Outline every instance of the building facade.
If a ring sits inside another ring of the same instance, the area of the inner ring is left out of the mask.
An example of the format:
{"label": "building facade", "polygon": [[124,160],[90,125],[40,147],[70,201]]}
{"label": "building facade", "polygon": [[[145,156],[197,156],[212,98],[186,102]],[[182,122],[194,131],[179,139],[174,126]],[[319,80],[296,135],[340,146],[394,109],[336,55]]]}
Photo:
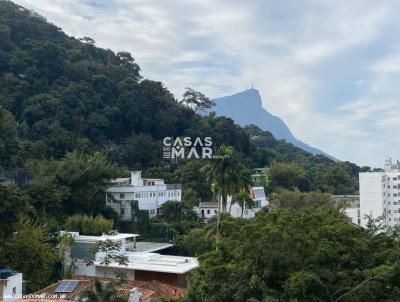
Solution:
{"label": "building facade", "polygon": [[[75,242],[71,249],[65,253],[64,264],[66,268],[72,268],[73,275],[94,277],[115,278],[117,273],[124,273],[128,280],[150,281],[155,280],[176,286],[182,287],[186,286],[187,279],[191,271],[198,266],[197,258],[191,257],[164,255],[154,252],[162,250],[171,246],[171,244],[163,244],[151,243],[143,244],[139,247],[140,242],[135,242],[139,234],[125,234],[121,233],[109,234],[104,234],[100,236],[89,236],[81,235],[76,232],[71,232]],[[92,249],[98,242],[109,240],[120,243],[120,250],[111,252],[128,257],[126,265],[115,262],[105,264],[104,260],[106,256],[106,252],[101,252],[93,253]]]}
{"label": "building facade", "polygon": [[[251,218],[255,217],[256,213],[262,209],[268,206],[268,201],[265,194],[264,187],[252,187],[250,190],[250,195],[254,203],[254,206],[250,208],[245,207],[243,210],[243,218]],[[208,222],[208,220],[214,217],[218,214],[218,202],[204,202],[199,204],[199,206],[195,207],[194,206],[194,210],[203,221]],[[238,218],[242,216],[242,209],[240,205],[236,203],[232,203],[232,196],[228,196],[227,203],[227,209],[232,217]]]}
{"label": "building facade", "polygon": [[145,210],[149,211],[150,218],[160,214],[161,206],[168,200],[181,201],[182,196],[181,187],[179,184],[165,184],[164,180],[158,179],[142,178],[141,171],[133,171],[130,178],[119,178],[112,181],[111,186],[107,189],[106,200],[106,204],[115,210],[120,216],[123,221],[132,221],[132,203],[137,202],[140,210]]}
{"label": "building facade", "polygon": [[251,174],[251,179],[254,187],[255,186],[260,186],[267,187],[269,183],[269,179],[268,175],[269,171],[269,168],[255,168],[253,174]]}
{"label": "building facade", "polygon": [[400,223],[400,162],[393,163],[392,159],[390,158],[385,161],[383,172],[363,172],[359,174],[360,196],[360,210],[361,226],[366,227],[368,221],[367,216],[375,219],[383,216],[384,221],[383,222],[386,227],[392,227]]}

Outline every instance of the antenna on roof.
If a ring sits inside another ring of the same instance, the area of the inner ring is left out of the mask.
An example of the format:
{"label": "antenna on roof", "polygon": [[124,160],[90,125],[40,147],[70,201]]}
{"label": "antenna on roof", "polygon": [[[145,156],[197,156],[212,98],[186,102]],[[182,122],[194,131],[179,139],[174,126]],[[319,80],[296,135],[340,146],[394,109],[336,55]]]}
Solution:
{"label": "antenna on roof", "polygon": [[254,86],[252,82],[251,87],[251,89],[254,89]]}

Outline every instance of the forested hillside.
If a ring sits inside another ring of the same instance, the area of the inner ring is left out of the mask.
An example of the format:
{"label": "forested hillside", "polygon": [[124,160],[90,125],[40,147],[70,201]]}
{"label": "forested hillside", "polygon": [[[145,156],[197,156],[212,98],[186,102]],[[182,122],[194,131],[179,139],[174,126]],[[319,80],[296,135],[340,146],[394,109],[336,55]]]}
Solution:
{"label": "forested hillside", "polygon": [[[130,169],[144,169],[149,174],[160,174],[170,180],[198,183],[192,179],[181,177],[200,167],[203,163],[183,162],[176,166],[162,160],[162,139],[166,136],[211,136],[214,146],[232,145],[249,168],[269,165],[274,161],[294,162],[302,166],[310,177],[317,170],[319,174],[309,179],[308,189],[318,189],[334,193],[350,193],[357,189],[358,166],[346,163],[337,164],[322,155],[314,156],[282,141],[278,141],[265,131],[261,140],[237,125],[231,119],[212,115],[202,117],[190,109],[177,103],[175,98],[162,83],[141,78],[140,68],[131,55],[126,52],[117,53],[96,47],[94,41],[89,38],[76,39],[65,35],[60,28],[47,22],[43,17],[7,1],[0,1],[0,165],[5,169],[24,167],[28,161],[34,159],[63,158],[67,152],[74,151],[85,153],[101,152],[111,161]],[[209,193],[196,192],[202,197],[208,197]],[[261,131],[255,128],[251,131]]]}
{"label": "forested hillside", "polygon": [[[386,274],[371,291],[378,300],[382,289],[390,295],[398,292],[398,275],[393,273],[394,262],[398,257],[398,246],[390,236],[368,233],[348,223],[339,209],[330,207],[330,194],[349,194],[358,190],[358,171],[367,169],[348,162],[335,162],[322,155],[312,155],[254,126],[240,127],[231,118],[218,117],[214,112],[203,117],[180,101],[161,83],[142,78],[140,68],[130,53],[97,48],[93,39],[69,37],[59,28],[35,13],[7,1],[0,0],[0,267],[9,267],[24,274],[27,293],[31,293],[71,274],[73,269],[63,267],[64,253],[72,244],[60,231],[65,230],[97,235],[115,229],[122,232],[139,233],[142,240],[158,239],[174,243],[175,253],[199,257],[201,267],[194,275],[189,288],[189,301],[232,301],[234,295],[236,301],[282,301],[325,301],[326,293],[335,298],[341,290],[356,286],[376,271]],[[125,222],[103,201],[111,179],[122,176],[129,169],[143,169],[144,175],[162,178],[169,183],[181,183],[183,187],[182,202],[168,201],[163,204],[161,214],[150,219],[148,211],[139,208],[138,202],[131,202],[133,222]],[[250,168],[269,167],[269,181],[266,187],[274,212],[261,211],[255,219],[247,220],[230,218],[225,206],[228,194],[243,202],[249,199]],[[218,160],[181,160],[172,162],[162,159],[162,139],[168,136],[211,137]],[[202,224],[192,207],[202,201],[214,201],[219,194],[226,211],[208,224]],[[6,182],[19,174],[23,180],[16,187]],[[355,272],[342,282],[336,281],[355,267]],[[352,247],[361,245],[362,249],[355,254]],[[352,301],[366,301],[363,295]],[[371,261],[364,261],[363,255],[370,257]],[[340,242],[338,250],[331,249]],[[205,98],[200,92],[189,90]]]}

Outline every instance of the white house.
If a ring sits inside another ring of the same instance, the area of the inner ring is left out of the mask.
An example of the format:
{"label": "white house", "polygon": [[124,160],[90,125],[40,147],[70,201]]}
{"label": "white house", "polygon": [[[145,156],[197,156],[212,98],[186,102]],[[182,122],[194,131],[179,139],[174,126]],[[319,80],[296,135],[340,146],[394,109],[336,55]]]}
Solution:
{"label": "white house", "polygon": [[388,227],[392,227],[400,222],[400,162],[393,163],[391,157],[385,161],[383,172],[363,172],[359,174],[360,198],[360,211],[361,223],[360,225],[365,227],[368,221],[366,218],[367,215],[373,218],[384,216],[384,224]]}
{"label": "white house", "polygon": [[8,302],[12,302],[17,300],[21,298],[22,294],[22,273],[17,273],[9,269],[0,269],[0,301]]}
{"label": "white house", "polygon": [[218,214],[218,203],[216,202],[201,202],[198,207],[195,207],[194,210],[202,220],[206,222],[210,219],[214,217]]}
{"label": "white house", "polygon": [[167,200],[181,201],[182,196],[181,187],[179,184],[165,184],[164,180],[158,179],[142,178],[141,171],[133,171],[130,178],[119,178],[112,181],[112,185],[107,189],[106,200],[106,204],[111,207],[121,216],[122,220],[129,221],[132,219],[132,205],[133,201],[137,201],[140,209],[149,211],[150,217],[160,214],[161,207]]}
{"label": "white house", "polygon": [[[122,272],[126,274],[128,280],[137,280],[148,281],[155,280],[182,287],[186,286],[187,278],[191,270],[198,266],[198,262],[196,258],[190,257],[163,255],[155,252],[173,246],[169,244],[147,242],[146,243],[136,242],[138,234],[115,234],[96,236],[85,236],[75,232],[71,232],[74,238],[75,243],[71,250],[66,252],[64,260],[65,267],[73,267],[73,274],[83,276],[98,277],[115,278],[117,272]],[[128,259],[127,265],[123,265],[113,262],[107,265],[102,261],[106,255],[104,252],[93,253],[91,249],[98,241],[112,240],[121,244],[120,250],[113,252],[126,256]],[[87,265],[90,260],[93,264]]]}
{"label": "white house", "polygon": [[[263,208],[268,206],[268,201],[265,194],[264,187],[252,187],[250,191],[250,195],[255,205],[251,208],[243,208],[243,218],[251,218],[255,217],[256,212],[260,211]],[[206,222],[210,219],[217,215],[218,211],[218,202],[204,202],[199,204],[199,206],[194,208],[194,210],[198,215],[202,219]],[[232,217],[236,217],[237,218],[241,217],[242,210],[238,203],[232,203],[232,196],[228,196],[227,203],[227,209]]]}

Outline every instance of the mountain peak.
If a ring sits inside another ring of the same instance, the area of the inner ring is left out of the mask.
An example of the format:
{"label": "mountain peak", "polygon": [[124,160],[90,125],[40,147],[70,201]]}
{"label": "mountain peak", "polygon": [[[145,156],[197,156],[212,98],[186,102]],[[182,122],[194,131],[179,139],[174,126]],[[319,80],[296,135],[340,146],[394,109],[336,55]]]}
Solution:
{"label": "mountain peak", "polygon": [[333,157],[316,148],[310,146],[297,139],[292,133],[282,119],[272,114],[263,108],[261,95],[258,90],[253,87],[228,96],[215,99],[216,105],[213,109],[218,115],[223,115],[232,118],[237,123],[242,126],[244,126],[252,124],[258,126],[260,129],[271,132],[274,137],[278,139],[283,139],[292,144],[308,152],[315,154],[322,154],[335,160]]}

